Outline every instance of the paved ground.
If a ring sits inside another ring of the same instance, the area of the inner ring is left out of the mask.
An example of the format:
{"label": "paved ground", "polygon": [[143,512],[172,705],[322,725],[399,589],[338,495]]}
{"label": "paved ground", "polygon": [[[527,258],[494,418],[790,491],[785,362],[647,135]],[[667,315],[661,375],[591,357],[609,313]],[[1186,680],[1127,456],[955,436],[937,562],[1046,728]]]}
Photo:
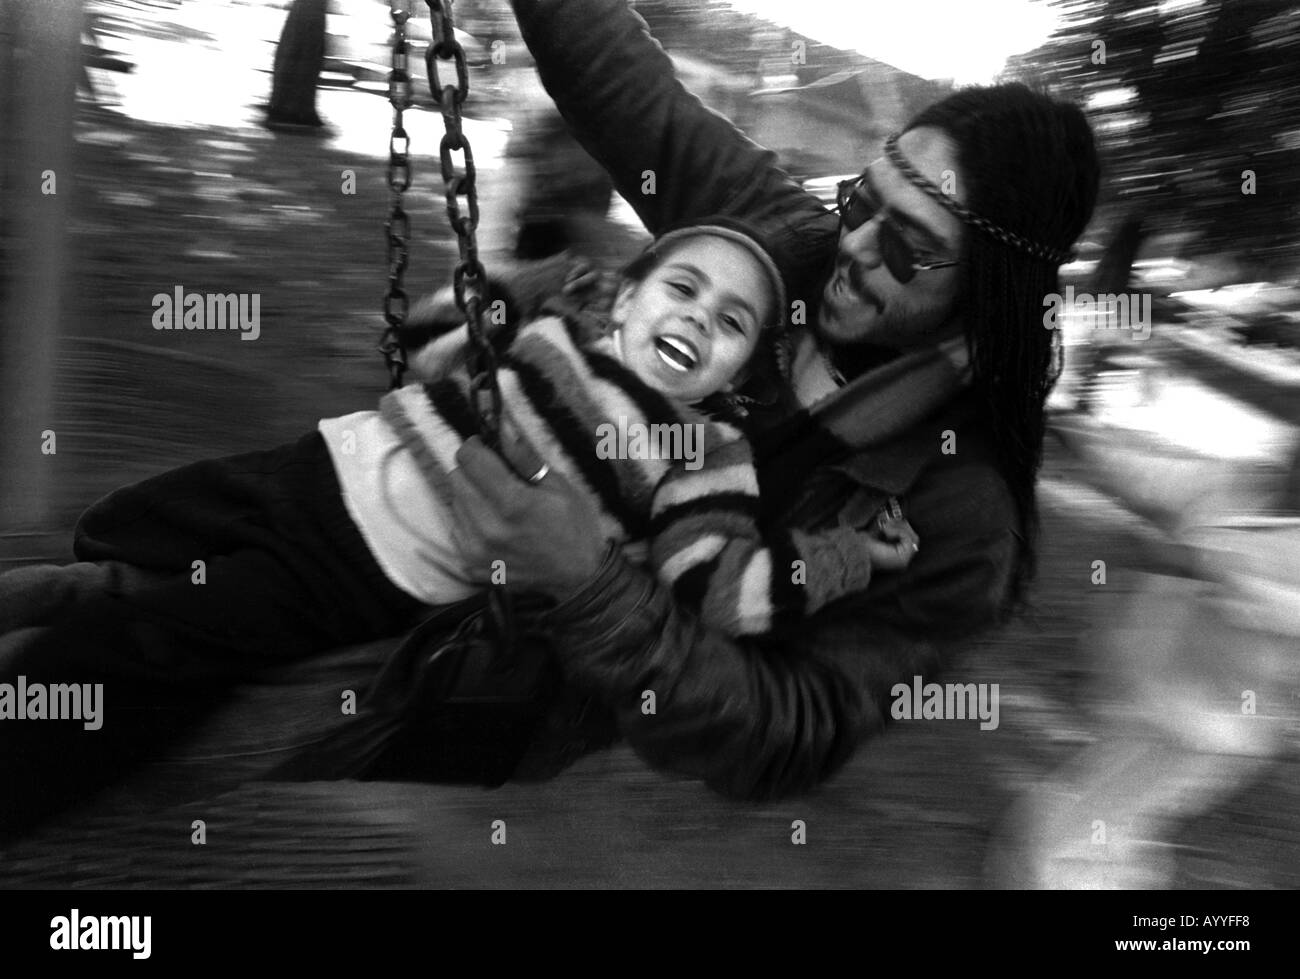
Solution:
{"label": "paved ground", "polygon": [[[1124,692],[1112,688],[1090,629],[1113,620],[1135,587],[1137,525],[1079,484],[1079,465],[1053,447],[1045,472],[1043,569],[1034,613],[952,661],[948,679],[1001,684],[1001,726],[983,733],[974,722],[901,724],[865,748],[832,784],[805,800],[754,807],[727,803],[693,784],[651,773],[624,748],[591,757],[550,784],[497,790],[379,785],[246,786],[207,801],[159,809],[168,793],[158,779],[99,803],[10,852],[0,864],[0,884],[11,886],[616,886],[983,887],[1005,880],[984,870],[1008,807],[1083,750],[1105,745]],[[373,404],[385,381],[374,348],[384,273],[382,226],[387,191],[376,158],[322,139],[268,134],[237,112],[224,124],[162,125],[82,108],[72,238],[77,270],[67,294],[72,314],[60,350],[50,514],[43,522],[0,538],[0,559],[10,564],[67,557],[66,533],[84,505],[116,486],[193,459],[279,444],[312,428],[318,418]],[[1300,884],[1300,775],[1293,751],[1261,767],[1209,762],[1231,771],[1221,798],[1189,824],[1151,827],[1164,881],[1180,886],[1290,888]],[[263,335],[254,343],[230,334],[153,331],[151,298],[180,284],[192,291],[260,293]],[[411,278],[432,286],[445,282],[454,251],[442,222],[432,168],[417,169]],[[498,244],[507,240],[512,174],[499,169],[483,173],[484,237]],[[321,101],[326,118],[376,118],[382,148],[388,107],[379,99],[336,92]],[[1157,771],[1187,770],[1204,786],[1216,776],[1155,748],[1145,759]],[[1091,562],[1101,557],[1112,569],[1105,588],[1089,584]],[[206,846],[191,844],[191,820],[208,822]],[[340,194],[340,173],[357,172],[357,194]],[[507,845],[491,845],[492,822],[506,821]],[[790,842],[795,819],[806,821],[807,844]],[[1101,780],[1095,813],[1116,803]],[[609,252],[627,248],[626,237],[614,236]],[[1025,869],[1013,853],[1010,873]]]}

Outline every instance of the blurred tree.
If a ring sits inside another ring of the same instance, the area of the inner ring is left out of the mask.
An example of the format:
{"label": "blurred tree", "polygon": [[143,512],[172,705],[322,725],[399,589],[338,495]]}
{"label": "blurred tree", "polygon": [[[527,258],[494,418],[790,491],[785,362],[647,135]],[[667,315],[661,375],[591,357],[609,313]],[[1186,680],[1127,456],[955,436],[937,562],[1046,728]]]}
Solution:
{"label": "blurred tree", "polygon": [[1173,232],[1186,239],[1180,247],[1184,256],[1231,265],[1234,257],[1260,278],[1296,275],[1300,188],[1300,4],[1285,0],[1183,0],[1143,3],[1126,0],[1056,0],[1062,25],[1046,45],[1009,63],[1008,74],[1044,80],[1057,94],[1086,104],[1096,127],[1107,168],[1099,216],[1112,233],[1103,270],[1113,285],[1117,260],[1135,258],[1134,219],[1147,237]]}
{"label": "blurred tree", "polygon": [[72,198],[77,186],[74,150],[75,90],[81,67],[80,36],[83,12],[81,0],[53,0],[40,4],[0,4],[0,254],[0,464],[0,522],[4,531],[42,530],[50,512],[50,488],[59,478],[58,438],[67,436],[55,428],[55,353],[65,322],[64,303],[75,287],[67,242]]}
{"label": "blurred tree", "polygon": [[326,0],[294,0],[277,45],[273,71],[273,88],[267,111],[269,126],[282,125],[318,127],[324,125],[316,110],[316,92],[319,76],[324,63],[326,24]]}

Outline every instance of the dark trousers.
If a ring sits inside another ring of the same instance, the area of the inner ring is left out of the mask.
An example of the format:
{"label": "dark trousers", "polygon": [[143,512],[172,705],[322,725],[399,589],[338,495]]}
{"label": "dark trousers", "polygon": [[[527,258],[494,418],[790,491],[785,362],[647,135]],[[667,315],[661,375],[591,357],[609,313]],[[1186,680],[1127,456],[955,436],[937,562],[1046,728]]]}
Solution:
{"label": "dark trousers", "polygon": [[54,578],[55,607],[42,609],[43,629],[5,635],[0,642],[0,684],[57,684],[103,684],[102,727],[88,731],[80,720],[0,719],[0,839],[85,796],[159,754],[174,737],[219,703],[232,684],[256,678],[261,671],[334,647],[397,635],[414,625],[429,609],[387,581],[347,514],[325,444],[316,432],[289,446],[189,465],[112,493],[86,512],[77,527],[74,550],[84,564],[43,571]]}

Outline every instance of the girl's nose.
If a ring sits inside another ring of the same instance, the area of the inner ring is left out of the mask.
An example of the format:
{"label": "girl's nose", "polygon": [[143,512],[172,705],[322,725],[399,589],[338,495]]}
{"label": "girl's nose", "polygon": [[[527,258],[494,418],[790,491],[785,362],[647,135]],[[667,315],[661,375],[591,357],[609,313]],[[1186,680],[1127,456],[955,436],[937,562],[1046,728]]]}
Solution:
{"label": "girl's nose", "polygon": [[687,308],[685,315],[686,320],[697,328],[702,333],[708,333],[710,318],[705,310],[696,302]]}

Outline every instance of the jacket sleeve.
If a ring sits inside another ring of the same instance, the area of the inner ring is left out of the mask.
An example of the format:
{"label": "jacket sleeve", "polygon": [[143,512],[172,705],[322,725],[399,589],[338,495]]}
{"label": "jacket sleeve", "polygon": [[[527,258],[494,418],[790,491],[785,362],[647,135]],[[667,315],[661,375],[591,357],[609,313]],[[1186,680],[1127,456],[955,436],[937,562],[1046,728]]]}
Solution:
{"label": "jacket sleeve", "polygon": [[[891,686],[905,678],[935,670],[941,647],[864,616],[820,616],[784,640],[737,640],[709,627],[674,603],[670,592],[648,572],[632,565],[612,547],[595,579],[552,611],[551,623],[562,668],[573,684],[585,689],[614,713],[622,735],[649,765],[699,779],[726,796],[755,800],[777,798],[810,790],[834,774],[863,739],[882,727],[888,714]],[[654,713],[646,712],[647,692],[654,694]]]}
{"label": "jacket sleeve", "polygon": [[[513,342],[519,325],[546,314],[548,303],[563,307],[560,298],[568,273],[575,265],[575,259],[566,252],[545,260],[509,264],[490,275],[482,323],[497,354],[503,354]],[[431,383],[466,368],[471,350],[465,316],[456,305],[452,286],[447,286],[415,302],[411,309],[403,339],[413,376],[426,383]]]}
{"label": "jacket sleeve", "polygon": [[[579,142],[608,172],[617,188],[653,235],[680,220],[727,213],[777,232],[812,222],[833,242],[835,221],[813,196],[806,193],[777,166],[775,154],[750,141],[725,118],[707,108],[678,82],[672,62],[625,0],[511,0],[521,31],[536,62],[540,78]],[[653,194],[647,190],[653,174]]]}
{"label": "jacket sleeve", "polygon": [[[874,576],[867,594],[848,597],[770,636],[737,639],[709,626],[680,604],[651,572],[632,565],[612,547],[594,579],[552,611],[556,653],[567,676],[615,714],[621,733],[648,764],[700,779],[723,794],[750,799],[774,798],[808,790],[833,775],[863,739],[881,728],[889,716],[893,685],[936,672],[949,645],[962,645],[999,620],[1016,560],[1015,509],[1001,479],[993,469],[967,460],[940,479],[922,480],[908,495],[922,550],[903,573]],[[655,714],[643,713],[644,692],[654,692]]]}
{"label": "jacket sleeve", "polygon": [[708,464],[697,470],[673,466],[656,489],[652,502],[650,557],[660,580],[691,610],[698,611],[705,623],[733,636],[767,634],[780,622],[815,614],[828,604],[853,593],[865,591],[871,580],[872,564],[861,532],[843,526],[810,534],[796,529],[778,529],[765,533],[759,527],[758,482],[748,441],[727,427],[708,426],[702,455]]}

